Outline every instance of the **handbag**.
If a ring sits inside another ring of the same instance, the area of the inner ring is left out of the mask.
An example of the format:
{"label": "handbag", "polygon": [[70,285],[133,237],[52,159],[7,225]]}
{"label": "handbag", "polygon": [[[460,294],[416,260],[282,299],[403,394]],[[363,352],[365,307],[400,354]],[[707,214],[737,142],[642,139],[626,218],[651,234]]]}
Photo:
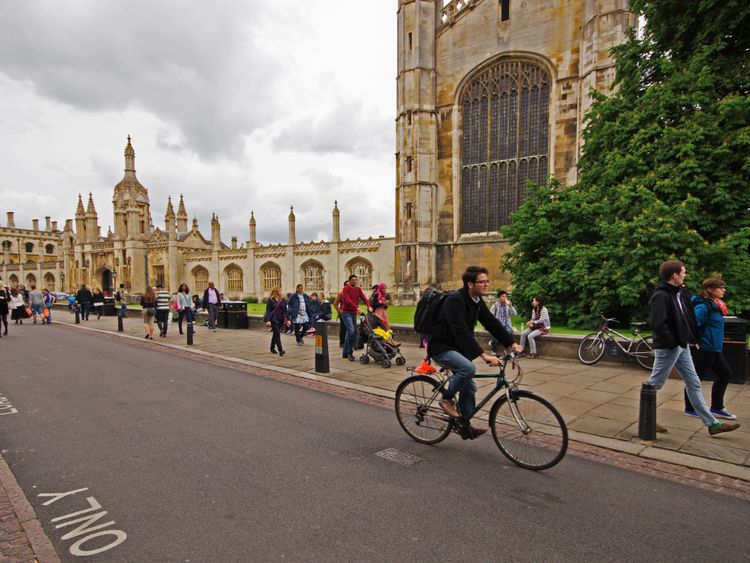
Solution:
{"label": "handbag", "polygon": [[50,313],[49,314],[49,309],[48,307],[44,307],[43,312],[43,318],[48,318]]}
{"label": "handbag", "polygon": [[32,315],[32,313],[29,307],[25,307],[24,310],[26,317],[26,318],[30,318]]}

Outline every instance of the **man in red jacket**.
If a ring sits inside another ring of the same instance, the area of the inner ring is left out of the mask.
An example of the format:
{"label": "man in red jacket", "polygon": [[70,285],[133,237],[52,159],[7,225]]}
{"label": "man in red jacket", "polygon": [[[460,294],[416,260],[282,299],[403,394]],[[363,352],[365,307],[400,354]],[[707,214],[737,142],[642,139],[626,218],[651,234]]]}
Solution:
{"label": "man in red jacket", "polygon": [[346,333],[343,351],[343,357],[348,359],[354,362],[353,350],[357,318],[359,311],[359,305],[360,301],[364,302],[367,306],[368,313],[373,311],[369,301],[358,284],[358,277],[353,274],[348,277],[348,282],[337,296],[334,305],[346,328]]}

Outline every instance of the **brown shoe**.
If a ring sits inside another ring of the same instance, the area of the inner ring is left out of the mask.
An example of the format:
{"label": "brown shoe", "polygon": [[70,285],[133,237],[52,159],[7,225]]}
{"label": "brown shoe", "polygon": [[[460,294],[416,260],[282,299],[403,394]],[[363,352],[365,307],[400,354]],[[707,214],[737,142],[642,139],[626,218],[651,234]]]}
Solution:
{"label": "brown shoe", "polygon": [[458,418],[460,415],[456,409],[456,405],[454,400],[450,399],[439,399],[439,405],[445,413],[452,417]]}
{"label": "brown shoe", "polygon": [[657,423],[655,425],[655,429],[657,433],[668,433],[668,429],[665,427]]}
{"label": "brown shoe", "polygon": [[740,427],[740,423],[728,422],[721,422],[716,425],[709,426],[708,431],[711,436],[726,432],[734,431]]}
{"label": "brown shoe", "polygon": [[484,427],[480,427],[470,426],[470,439],[475,439],[482,435],[488,431],[488,428]]}

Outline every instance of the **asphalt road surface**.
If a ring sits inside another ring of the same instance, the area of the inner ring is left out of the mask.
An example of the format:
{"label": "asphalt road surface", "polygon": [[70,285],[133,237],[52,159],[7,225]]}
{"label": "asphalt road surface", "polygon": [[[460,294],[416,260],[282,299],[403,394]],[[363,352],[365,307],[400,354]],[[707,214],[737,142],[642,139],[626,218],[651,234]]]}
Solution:
{"label": "asphalt road surface", "polygon": [[[129,561],[661,561],[694,560],[747,561],[750,557],[750,502],[568,456],[554,469],[537,473],[515,467],[503,457],[488,435],[470,443],[453,436],[435,448],[414,443],[402,432],[392,411],[169,353],[153,347],[59,326],[23,325],[1,340],[0,395],[19,412],[0,416],[0,448],[62,560]],[[406,466],[375,455],[389,447],[421,458],[420,462]]]}

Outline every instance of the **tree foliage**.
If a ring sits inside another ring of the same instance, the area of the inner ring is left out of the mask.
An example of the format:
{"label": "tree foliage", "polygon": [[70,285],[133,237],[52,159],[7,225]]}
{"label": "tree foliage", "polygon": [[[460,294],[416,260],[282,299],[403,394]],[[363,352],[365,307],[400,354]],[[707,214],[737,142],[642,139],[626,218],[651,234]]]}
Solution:
{"label": "tree foliage", "polygon": [[705,0],[685,3],[674,0],[634,0],[631,4],[648,18],[646,33],[640,40],[632,31],[627,42],[613,50],[617,66],[617,91],[610,96],[594,93],[595,101],[588,116],[577,184],[565,188],[553,180],[549,186],[530,186],[529,196],[502,231],[514,245],[500,265],[513,275],[515,301],[528,301],[533,294],[543,294],[557,320],[584,326],[602,310],[624,320],[644,319],[647,314],[647,283],[656,279],[660,262],[674,256],[687,263],[689,287],[696,290],[704,276],[720,275],[727,281],[730,310],[750,311],[750,140],[749,55],[750,3],[731,0]]}

